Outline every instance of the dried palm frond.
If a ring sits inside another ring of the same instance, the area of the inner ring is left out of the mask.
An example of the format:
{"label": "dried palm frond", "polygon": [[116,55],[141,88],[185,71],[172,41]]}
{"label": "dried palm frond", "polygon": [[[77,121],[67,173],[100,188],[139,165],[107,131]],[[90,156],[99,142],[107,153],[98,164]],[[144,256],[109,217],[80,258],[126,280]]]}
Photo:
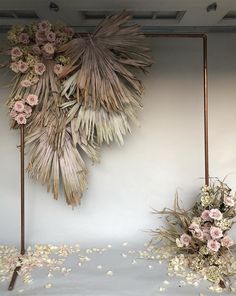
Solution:
{"label": "dried palm frond", "polygon": [[71,63],[65,66],[61,76],[64,80],[62,93],[68,100],[77,101],[77,104],[72,107],[77,111],[78,126],[84,128],[86,134],[90,140],[95,140],[100,146],[104,141],[108,143],[114,140],[121,144],[123,143],[123,136],[130,132],[130,120],[136,122],[136,109],[142,105],[140,101],[143,88],[141,83],[134,73],[135,69],[145,71],[150,66],[152,62],[148,54],[148,49],[146,45],[144,36],[137,25],[124,26],[130,17],[125,11],[114,16],[108,17],[101,23],[93,34],[83,38],[80,37],[69,42],[61,47],[59,51],[70,58]]}
{"label": "dried palm frond", "polygon": [[75,206],[79,203],[84,191],[87,187],[87,170],[84,162],[78,150],[78,145],[93,161],[98,161],[99,157],[97,151],[98,147],[94,144],[90,144],[83,132],[79,127],[75,131],[73,118],[68,120],[74,109],[68,109],[68,106],[63,105],[64,99],[60,94],[61,90],[59,81],[53,72],[53,64],[50,60],[47,64],[47,70],[40,78],[37,84],[31,87],[26,90],[19,86],[20,80],[25,79],[25,75],[21,75],[17,82],[12,94],[13,98],[17,95],[26,95],[31,92],[37,94],[39,98],[39,102],[26,126],[26,137],[25,141],[27,146],[29,145],[29,164],[27,170],[32,178],[39,181],[43,184],[47,184],[48,191],[52,191],[55,199],[58,199],[60,179],[61,179],[64,189],[66,200],[69,205]]}
{"label": "dried palm frond", "polygon": [[[58,199],[59,191],[59,180],[61,176],[65,194],[66,200],[69,205],[75,206],[79,203],[84,191],[87,187],[87,180],[86,182],[87,170],[85,164],[77,149],[73,144],[70,134],[65,130],[61,133],[57,134],[48,127],[47,127],[31,134],[26,137],[26,144],[30,144],[30,159],[28,167],[29,175],[43,184],[47,184],[48,191],[53,191],[55,199]],[[60,149],[53,149],[53,147],[54,142],[60,142]],[[51,138],[52,134],[55,137]],[[53,143],[50,143],[51,140]]]}

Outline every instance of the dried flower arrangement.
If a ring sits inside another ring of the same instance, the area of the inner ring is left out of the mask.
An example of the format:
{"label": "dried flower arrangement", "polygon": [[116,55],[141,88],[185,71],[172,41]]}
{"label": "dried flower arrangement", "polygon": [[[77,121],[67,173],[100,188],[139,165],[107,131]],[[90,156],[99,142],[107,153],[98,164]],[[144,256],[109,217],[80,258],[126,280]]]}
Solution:
{"label": "dried flower arrangement", "polygon": [[136,121],[136,109],[141,106],[140,100],[143,88],[141,83],[136,76],[137,70],[145,71],[152,63],[148,53],[149,49],[145,46],[145,39],[138,26],[126,24],[130,17],[125,11],[116,15],[108,17],[98,25],[94,33],[84,37],[74,34],[72,29],[60,24],[53,25],[47,21],[42,21],[31,25],[15,26],[8,32],[8,40],[11,46],[9,67],[15,74],[15,81],[8,103],[13,128],[18,128],[21,124],[25,125],[26,141],[30,155],[28,168],[29,176],[47,186],[48,190],[53,192],[55,200],[59,195],[59,184],[62,180],[67,204],[74,206],[78,204],[87,186],[87,169],[78,149],[83,150],[92,161],[99,161],[99,149],[103,142],[109,143],[115,141],[122,145],[124,136],[130,131],[130,121]]}
{"label": "dried flower arrangement", "polygon": [[152,252],[156,254],[159,259],[165,259],[168,263],[168,274],[171,276],[175,275],[197,280],[206,279],[212,283],[211,290],[220,291],[227,287],[231,289],[230,277],[236,275],[236,259],[232,252],[236,251],[234,242],[228,234],[235,222],[233,220],[236,215],[236,200],[231,193],[231,189],[223,182],[218,180],[209,186],[203,186],[197,201],[193,207],[187,211],[181,208],[178,201],[178,196],[175,200],[174,210],[166,209],[162,211],[155,211],[156,214],[160,214],[166,218],[167,226],[153,231],[153,238],[150,245]]}

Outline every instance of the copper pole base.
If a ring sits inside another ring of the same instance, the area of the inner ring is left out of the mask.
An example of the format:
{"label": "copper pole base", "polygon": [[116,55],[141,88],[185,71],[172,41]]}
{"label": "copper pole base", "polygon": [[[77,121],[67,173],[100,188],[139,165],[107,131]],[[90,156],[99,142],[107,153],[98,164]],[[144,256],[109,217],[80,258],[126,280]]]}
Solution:
{"label": "copper pole base", "polygon": [[15,284],[18,274],[18,273],[21,268],[21,266],[17,266],[14,271],[9,285],[8,290],[11,291],[14,289]]}
{"label": "copper pole base", "polygon": [[[20,178],[21,184],[21,213],[20,217],[21,221],[21,239],[20,254],[23,256],[25,253],[25,168],[24,163],[25,157],[24,152],[25,154],[25,148],[24,129],[24,125],[21,125],[20,130],[20,160],[21,168],[20,172],[21,172]],[[8,289],[9,291],[13,291],[18,275],[19,270],[20,272],[21,266],[21,265],[15,267]],[[21,260],[19,256],[18,260],[21,264]]]}

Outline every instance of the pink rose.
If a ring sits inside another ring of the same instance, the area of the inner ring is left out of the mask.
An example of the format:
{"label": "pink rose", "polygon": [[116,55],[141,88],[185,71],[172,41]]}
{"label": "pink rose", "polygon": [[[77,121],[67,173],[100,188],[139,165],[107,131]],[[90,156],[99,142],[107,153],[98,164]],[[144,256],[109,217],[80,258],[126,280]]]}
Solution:
{"label": "pink rose", "polygon": [[61,38],[56,38],[55,43],[57,46],[61,45],[63,43],[63,39]]}
{"label": "pink rose", "polygon": [[20,72],[25,73],[28,69],[28,64],[24,62],[21,60],[18,62],[18,68]]}
{"label": "pink rose", "polygon": [[189,229],[192,234],[196,233],[194,232],[200,230],[200,226],[195,222],[193,222],[189,225]]}
{"label": "pink rose", "polygon": [[10,64],[10,67],[13,72],[18,73],[19,73],[18,64],[15,62],[14,62]]}
{"label": "pink rose", "polygon": [[217,252],[220,248],[220,243],[214,240],[209,240],[207,243],[207,245],[208,249],[214,252]]}
{"label": "pink rose", "polygon": [[25,108],[23,101],[19,100],[20,101],[15,102],[13,109],[18,112],[23,112],[24,110],[24,106]]}
{"label": "pink rose", "polygon": [[231,247],[234,243],[234,242],[231,237],[230,237],[226,235],[227,236],[223,237],[222,241],[221,239],[221,244],[222,246],[227,248]]}
{"label": "pink rose", "polygon": [[10,111],[10,115],[13,119],[14,118],[16,117],[18,113],[13,109]]}
{"label": "pink rose", "polygon": [[34,70],[36,74],[41,75],[45,72],[46,68],[44,64],[42,63],[36,63],[34,67]]}
{"label": "pink rose", "polygon": [[26,124],[27,120],[26,122],[26,118],[24,114],[22,113],[20,114],[19,114],[15,117],[15,121],[16,120],[18,124]]}
{"label": "pink rose", "polygon": [[226,206],[233,207],[235,203],[233,198],[230,196],[224,196],[224,203]]}
{"label": "pink rose", "polygon": [[43,49],[45,52],[45,53],[50,55],[54,54],[55,50],[54,46],[52,46],[54,45],[50,43],[46,43],[43,47]]}
{"label": "pink rose", "polygon": [[57,76],[61,76],[59,75],[61,74],[63,70],[63,66],[59,64],[55,64],[54,67],[54,72]]}
{"label": "pink rose", "polygon": [[22,56],[23,54],[19,47],[13,47],[11,51],[11,56],[14,58],[18,58]]}
{"label": "pink rose", "polygon": [[213,239],[220,239],[223,235],[222,230],[220,228],[212,226],[210,229],[210,234]]}
{"label": "pink rose", "polygon": [[211,221],[211,219],[209,215],[210,211],[208,210],[204,210],[201,215],[201,218],[205,221]]}
{"label": "pink rose", "polygon": [[199,239],[199,240],[203,240],[203,231],[200,229],[195,229],[194,234],[193,232],[193,236]]}
{"label": "pink rose", "polygon": [[189,229],[193,230],[198,229],[199,229],[199,225],[195,222],[193,222],[189,225]]}
{"label": "pink rose", "polygon": [[38,23],[38,27],[40,31],[42,31],[46,32],[50,30],[51,28],[51,24],[47,21],[42,21]]}
{"label": "pink rose", "polygon": [[46,33],[47,40],[50,42],[55,42],[56,38],[56,34],[54,32],[50,31]]}
{"label": "pink rose", "polygon": [[30,80],[26,79],[25,79],[20,82],[20,83],[22,87],[26,87],[26,88],[31,86],[31,84]]}
{"label": "pink rose", "polygon": [[215,220],[221,220],[223,216],[221,212],[217,209],[211,209],[209,213],[209,217]]}
{"label": "pink rose", "polygon": [[32,113],[32,109],[29,105],[25,105],[24,113],[26,114],[26,118],[30,117],[31,113]]}
{"label": "pink rose", "polygon": [[41,54],[41,50],[39,46],[35,45],[33,46],[32,47],[32,52],[36,55],[40,55]]}
{"label": "pink rose", "polygon": [[185,233],[181,235],[180,238],[181,243],[185,246],[188,246],[191,240],[191,237],[187,234]]}
{"label": "pink rose", "polygon": [[26,33],[21,33],[19,37],[19,42],[24,44],[28,44],[29,42],[29,35]]}
{"label": "pink rose", "polygon": [[37,31],[35,35],[37,43],[42,43],[42,41],[46,40],[46,36],[44,31]]}
{"label": "pink rose", "polygon": [[29,94],[26,99],[26,101],[30,106],[34,106],[38,104],[38,96],[34,94]]}
{"label": "pink rose", "polygon": [[206,240],[207,241],[211,239],[211,237],[209,231],[210,230],[203,229],[203,240]]}

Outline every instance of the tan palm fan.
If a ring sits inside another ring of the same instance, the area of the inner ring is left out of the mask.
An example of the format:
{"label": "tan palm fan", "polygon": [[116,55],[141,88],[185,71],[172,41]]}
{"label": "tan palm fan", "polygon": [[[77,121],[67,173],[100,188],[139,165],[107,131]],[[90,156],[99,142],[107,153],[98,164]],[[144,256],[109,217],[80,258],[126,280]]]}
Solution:
{"label": "tan palm fan", "polygon": [[[36,83],[26,89],[21,86],[22,81],[29,79],[28,74],[18,74],[9,102],[11,108],[17,98],[33,93],[37,95],[39,101],[26,125],[26,144],[28,144],[29,158],[28,172],[31,177],[47,186],[48,190],[53,192],[55,200],[59,195],[59,185],[61,180],[64,188],[66,201],[69,205],[76,206],[79,202],[87,186],[87,171],[86,166],[80,154],[80,150],[84,151],[91,160],[98,161],[99,157],[98,149],[103,142],[109,143],[114,140],[119,143],[123,143],[123,136],[130,132],[130,120],[135,121],[136,108],[141,105],[142,84],[135,75],[138,69],[145,71],[146,67],[151,66],[151,61],[148,55],[148,49],[145,44],[145,39],[137,25],[124,26],[130,17],[125,12],[109,17],[98,26],[94,34],[83,37],[77,36],[58,48],[53,59],[41,60],[46,66],[46,70]],[[55,75],[54,70],[57,58],[61,56],[65,57],[69,62],[64,65],[61,75]],[[13,127],[17,126],[15,121]]]}
{"label": "tan palm fan", "polygon": [[135,121],[136,108],[141,106],[140,100],[143,88],[141,83],[135,75],[137,69],[144,70],[151,65],[151,60],[148,54],[148,49],[145,44],[145,40],[144,36],[137,25],[124,26],[130,17],[125,11],[123,13],[106,18],[97,28],[94,33],[85,38],[79,37],[61,47],[60,51],[70,57],[71,63],[66,66],[61,76],[63,78],[72,75],[63,83],[63,94],[70,100],[74,100],[76,126],[84,131],[89,141],[95,142],[101,145],[103,141],[108,143],[114,140],[121,144],[123,141],[123,136],[130,131],[129,120]]}

